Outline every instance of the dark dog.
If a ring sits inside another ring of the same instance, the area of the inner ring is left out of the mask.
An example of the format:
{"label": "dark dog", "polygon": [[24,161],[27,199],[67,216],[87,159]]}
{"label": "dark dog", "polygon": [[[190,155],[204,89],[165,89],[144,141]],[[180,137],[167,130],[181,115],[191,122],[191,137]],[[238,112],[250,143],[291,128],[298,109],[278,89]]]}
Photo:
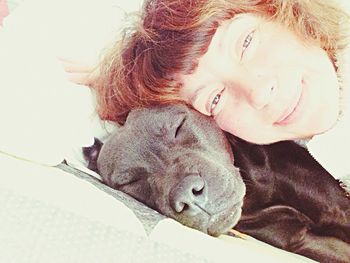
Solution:
{"label": "dark dog", "polygon": [[105,183],[130,195],[152,208],[189,226],[215,236],[224,233],[234,226],[238,230],[280,248],[303,255],[322,262],[350,262],[350,200],[337,181],[322,168],[309,154],[304,148],[292,142],[282,142],[265,146],[254,145],[223,133],[212,119],[182,105],[175,105],[136,110],[130,113],[124,126],[117,130],[103,146],[99,154],[100,146],[93,148],[85,148],[84,152],[90,162],[90,168],[99,172]]}

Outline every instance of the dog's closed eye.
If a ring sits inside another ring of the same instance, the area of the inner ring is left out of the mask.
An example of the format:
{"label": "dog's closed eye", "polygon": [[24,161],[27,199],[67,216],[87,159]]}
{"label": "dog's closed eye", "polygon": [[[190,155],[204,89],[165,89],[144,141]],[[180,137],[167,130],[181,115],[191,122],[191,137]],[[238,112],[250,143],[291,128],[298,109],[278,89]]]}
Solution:
{"label": "dog's closed eye", "polygon": [[148,173],[148,172],[147,168],[143,167],[133,167],[121,172],[118,176],[118,178],[115,178],[116,184],[120,187],[124,185],[129,185],[137,182],[147,177]]}
{"label": "dog's closed eye", "polygon": [[173,120],[169,120],[172,122],[167,122],[162,124],[160,127],[155,130],[153,134],[158,137],[159,137],[168,142],[175,143],[174,139],[178,139],[179,136],[183,133],[182,130],[184,125],[186,121],[186,115],[184,114],[178,114]]}
{"label": "dog's closed eye", "polygon": [[177,126],[175,130],[175,133],[174,137],[177,138],[180,132],[180,131],[184,124],[186,120],[185,116]]}

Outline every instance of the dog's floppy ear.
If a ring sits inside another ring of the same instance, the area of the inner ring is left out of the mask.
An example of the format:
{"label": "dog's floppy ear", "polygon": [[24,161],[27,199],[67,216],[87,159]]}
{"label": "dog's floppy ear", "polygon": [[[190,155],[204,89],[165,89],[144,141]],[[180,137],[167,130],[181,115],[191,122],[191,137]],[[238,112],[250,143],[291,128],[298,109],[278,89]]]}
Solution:
{"label": "dog's floppy ear", "polygon": [[103,144],[99,139],[95,138],[94,137],[94,141],[93,145],[86,147],[82,147],[83,156],[88,163],[88,168],[98,173],[97,162],[98,157]]}

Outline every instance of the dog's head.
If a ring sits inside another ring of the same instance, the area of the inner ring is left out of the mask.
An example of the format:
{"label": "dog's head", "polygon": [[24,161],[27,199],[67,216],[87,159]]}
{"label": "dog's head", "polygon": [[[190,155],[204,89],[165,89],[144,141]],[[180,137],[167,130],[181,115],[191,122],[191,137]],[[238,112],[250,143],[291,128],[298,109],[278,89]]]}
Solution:
{"label": "dog's head", "polygon": [[135,110],[130,113],[124,126],[118,129],[102,147],[97,163],[98,170],[105,183],[128,194],[165,215],[173,218],[186,225],[212,235],[217,235],[226,231],[238,222],[245,193],[245,186],[237,168],[233,167],[233,157],[232,152],[223,132],[219,129],[213,120],[183,105],[171,105]]}

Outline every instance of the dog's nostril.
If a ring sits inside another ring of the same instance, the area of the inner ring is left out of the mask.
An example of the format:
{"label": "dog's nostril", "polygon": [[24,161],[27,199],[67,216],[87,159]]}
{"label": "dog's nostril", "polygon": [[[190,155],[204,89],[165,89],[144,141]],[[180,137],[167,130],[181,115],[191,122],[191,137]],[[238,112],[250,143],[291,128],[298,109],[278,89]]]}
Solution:
{"label": "dog's nostril", "polygon": [[170,193],[170,199],[172,208],[178,213],[182,213],[186,211],[197,211],[199,206],[203,208],[207,200],[207,192],[203,178],[198,175],[189,175],[184,178],[179,184],[174,187]]}
{"label": "dog's nostril", "polygon": [[192,192],[194,196],[198,196],[202,194],[203,193],[204,185],[201,187],[196,187],[198,188],[194,187],[192,190]]}
{"label": "dog's nostril", "polygon": [[189,205],[185,203],[181,202],[180,202],[176,208],[176,210],[178,213],[183,212],[187,210],[189,210]]}

